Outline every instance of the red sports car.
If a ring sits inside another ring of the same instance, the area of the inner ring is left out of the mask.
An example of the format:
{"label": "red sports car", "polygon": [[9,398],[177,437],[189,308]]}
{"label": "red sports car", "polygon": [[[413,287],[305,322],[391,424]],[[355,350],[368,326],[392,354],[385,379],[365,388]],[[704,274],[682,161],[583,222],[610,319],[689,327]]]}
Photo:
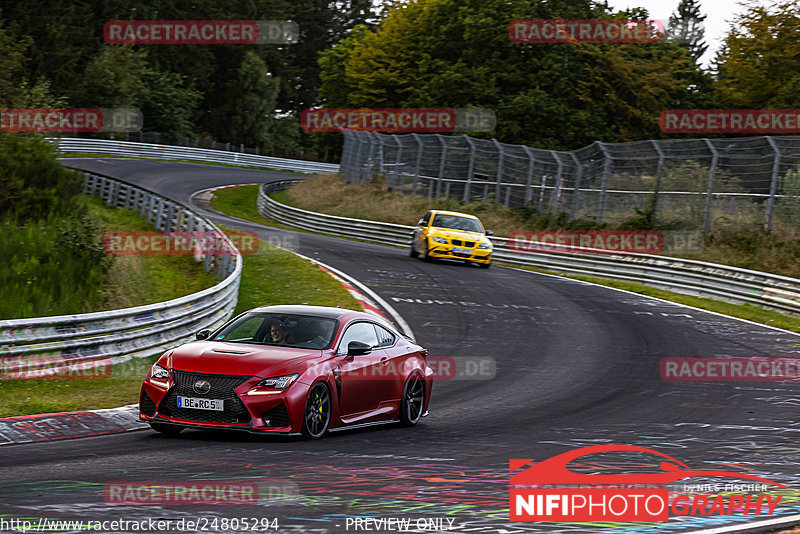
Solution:
{"label": "red sports car", "polygon": [[275,433],[320,438],[328,431],[392,422],[413,426],[426,415],[431,393],[433,371],[427,364],[427,351],[379,318],[362,312],[330,307],[281,305],[256,308],[238,316],[214,332],[203,330],[196,334],[196,340],[164,353],[149,370],[142,387],[139,406],[141,419],[158,432],[174,434],[186,428],[242,430],[257,433]]}

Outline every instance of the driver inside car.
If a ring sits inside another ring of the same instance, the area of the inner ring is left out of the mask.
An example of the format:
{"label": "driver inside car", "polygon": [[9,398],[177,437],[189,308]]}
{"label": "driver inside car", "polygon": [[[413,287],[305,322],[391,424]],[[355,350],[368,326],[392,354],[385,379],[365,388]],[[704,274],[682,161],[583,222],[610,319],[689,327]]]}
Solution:
{"label": "driver inside car", "polygon": [[275,321],[270,325],[269,338],[269,342],[276,344],[294,344],[295,342],[292,335],[289,333],[287,328],[280,321]]}

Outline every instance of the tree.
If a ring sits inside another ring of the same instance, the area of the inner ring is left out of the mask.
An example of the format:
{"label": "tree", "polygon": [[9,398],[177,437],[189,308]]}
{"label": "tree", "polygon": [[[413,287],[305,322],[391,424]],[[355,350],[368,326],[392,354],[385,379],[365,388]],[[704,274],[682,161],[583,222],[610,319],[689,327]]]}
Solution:
{"label": "tree", "polygon": [[30,82],[26,74],[26,67],[27,61],[26,52],[32,43],[30,39],[14,40],[4,29],[0,27],[0,107],[15,108],[58,107],[65,105],[67,99],[52,94],[50,81],[44,76],[38,78],[34,83]]}
{"label": "tree", "polygon": [[153,70],[148,63],[146,50],[137,49],[132,45],[104,45],[97,56],[92,59],[85,69],[85,84],[82,93],[76,98],[78,106],[120,108],[141,107],[148,98],[149,91],[146,80],[153,74]]}
{"label": "tree", "polygon": [[176,142],[195,135],[195,128],[191,118],[201,100],[202,95],[193,89],[184,87],[184,77],[174,72],[154,72],[147,81],[148,95],[144,102],[142,109],[145,125],[145,129],[163,133],[166,140]]}
{"label": "tree", "polygon": [[681,0],[676,12],[670,16],[666,30],[666,37],[674,42],[680,44],[688,49],[696,64],[705,53],[708,47],[704,40],[705,32],[703,22],[707,17],[701,13],[698,0]]}
{"label": "tree", "polygon": [[800,5],[794,0],[780,0],[769,7],[764,7],[753,1],[746,5],[747,9],[734,20],[723,46],[716,59],[717,87],[724,105],[735,108],[796,108],[800,103],[800,41],[797,37],[800,33]]}
{"label": "tree", "polygon": [[659,137],[658,114],[684,99],[690,84],[688,74],[696,69],[686,51],[674,43],[628,44],[520,44],[508,40],[508,22],[515,19],[558,18],[585,19],[646,17],[646,12],[610,13],[606,6],[587,0],[414,0],[395,6],[376,29],[354,35],[321,55],[322,81],[320,97],[331,105],[377,107],[482,107],[496,110],[497,130],[480,135],[505,141],[557,149],[573,149],[597,140],[614,141]]}
{"label": "tree", "polygon": [[247,51],[240,65],[236,77],[227,84],[226,99],[212,112],[215,131],[224,132],[225,138],[234,143],[250,146],[256,145],[264,147],[268,144],[270,131],[274,123],[275,106],[278,95],[280,81],[271,75],[264,62],[255,52]]}

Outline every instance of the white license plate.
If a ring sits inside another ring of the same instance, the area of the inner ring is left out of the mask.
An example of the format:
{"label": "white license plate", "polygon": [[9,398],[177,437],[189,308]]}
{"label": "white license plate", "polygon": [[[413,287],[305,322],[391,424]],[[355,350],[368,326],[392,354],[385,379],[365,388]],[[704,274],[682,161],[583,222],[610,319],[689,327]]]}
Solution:
{"label": "white license plate", "polygon": [[224,401],[220,399],[210,399],[187,397],[177,396],[177,407],[182,408],[207,410],[220,411],[224,411]]}
{"label": "white license plate", "polygon": [[452,252],[466,254],[470,254],[472,253],[472,249],[454,247]]}

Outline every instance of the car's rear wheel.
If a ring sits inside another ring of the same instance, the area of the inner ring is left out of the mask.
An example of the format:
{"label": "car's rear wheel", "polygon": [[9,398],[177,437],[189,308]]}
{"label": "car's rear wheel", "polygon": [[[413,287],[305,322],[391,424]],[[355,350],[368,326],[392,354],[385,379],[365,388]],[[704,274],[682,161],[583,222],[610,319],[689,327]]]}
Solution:
{"label": "car's rear wheel", "polygon": [[408,426],[413,426],[417,424],[422,417],[422,413],[424,398],[424,383],[422,379],[419,375],[414,374],[406,381],[403,392],[400,409],[400,420],[403,425]]}
{"label": "car's rear wheel", "polygon": [[304,413],[302,428],[302,434],[309,439],[320,439],[327,431],[331,413],[331,401],[330,394],[327,387],[323,383],[319,383],[311,389],[308,396]]}
{"label": "car's rear wheel", "polygon": [[149,423],[151,428],[157,432],[167,435],[177,435],[185,429],[179,426],[152,422],[154,423]]}
{"label": "car's rear wheel", "polygon": [[479,264],[479,267],[484,269],[488,269],[491,265],[491,263],[486,263],[484,264]]}

